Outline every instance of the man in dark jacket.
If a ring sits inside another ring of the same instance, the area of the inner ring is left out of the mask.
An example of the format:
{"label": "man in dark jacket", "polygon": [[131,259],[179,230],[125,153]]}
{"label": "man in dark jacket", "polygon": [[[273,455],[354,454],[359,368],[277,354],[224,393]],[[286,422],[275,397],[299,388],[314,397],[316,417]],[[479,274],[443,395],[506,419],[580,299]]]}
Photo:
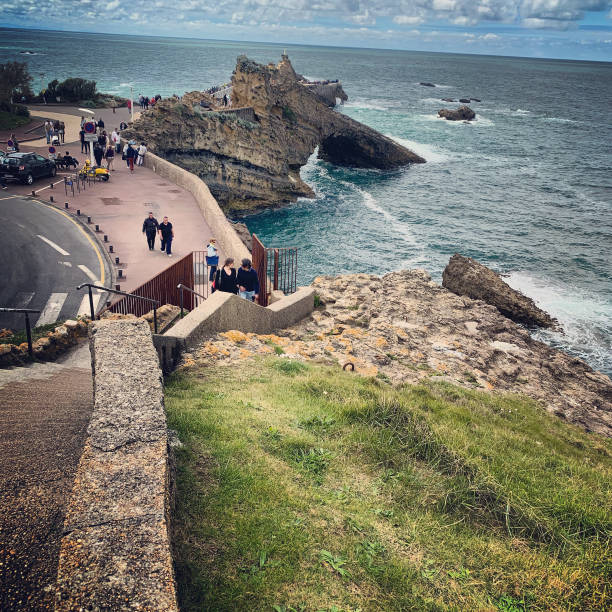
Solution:
{"label": "man in dark jacket", "polygon": [[146,234],[149,250],[153,251],[154,249],[155,237],[159,227],[159,225],[157,221],[154,217],[152,212],[150,212],[147,218],[144,219],[142,232]]}
{"label": "man in dark jacket", "polygon": [[242,265],[237,274],[237,282],[239,289],[239,296],[244,299],[251,301],[255,301],[258,297],[259,291],[259,283],[257,273],[252,267],[251,261],[247,258],[243,258],[242,261]]}
{"label": "man in dark jacket", "polygon": [[168,256],[171,257],[171,244],[174,236],[172,223],[169,222],[167,216],[165,216],[162,222],[158,227],[161,240],[161,251],[164,252],[165,251]]}

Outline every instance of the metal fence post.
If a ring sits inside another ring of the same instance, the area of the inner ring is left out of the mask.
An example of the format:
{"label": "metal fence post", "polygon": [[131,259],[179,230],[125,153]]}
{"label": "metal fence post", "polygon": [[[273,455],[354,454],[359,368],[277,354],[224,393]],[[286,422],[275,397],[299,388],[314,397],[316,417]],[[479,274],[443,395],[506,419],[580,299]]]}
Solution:
{"label": "metal fence post", "polygon": [[95,315],[93,302],[92,289],[90,284],[88,288],[91,317],[91,321],[95,321]]}
{"label": "metal fence post", "polygon": [[28,346],[28,351],[30,358],[34,358],[33,357],[32,338],[29,317],[29,315],[26,311],[25,314],[26,333]]}
{"label": "metal fence post", "polygon": [[178,287],[180,290],[180,308],[181,310],[180,315],[182,319],[184,315],[184,293],[182,284],[179,284]]}
{"label": "metal fence post", "polygon": [[274,290],[278,290],[279,265],[279,249],[275,247],[274,252],[274,257],[273,288]]}
{"label": "metal fence post", "polygon": [[154,306],[154,333],[156,334],[158,333],[157,314],[157,308],[158,307]]}

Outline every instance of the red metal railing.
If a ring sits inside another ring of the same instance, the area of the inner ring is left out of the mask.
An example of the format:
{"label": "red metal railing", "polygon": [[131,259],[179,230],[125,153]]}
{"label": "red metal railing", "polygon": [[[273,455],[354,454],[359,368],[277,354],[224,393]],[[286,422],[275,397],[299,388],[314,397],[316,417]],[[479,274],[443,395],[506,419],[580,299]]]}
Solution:
{"label": "red metal railing", "polygon": [[[132,291],[132,295],[149,298],[157,301],[161,304],[172,304],[180,307],[180,290],[176,287],[181,284],[194,288],[195,277],[194,253],[190,253],[142,285]],[[115,313],[132,314],[136,316],[141,316],[147,313],[149,309],[148,305],[140,300],[131,299],[130,296],[124,296],[105,309]],[[194,299],[192,294],[188,293],[184,296],[184,307],[190,310],[194,308]]]}
{"label": "red metal railing", "polygon": [[252,239],[252,248],[253,266],[257,272],[260,285],[259,304],[266,307],[269,302],[269,296],[272,290],[281,290],[287,295],[297,291],[297,279],[298,251],[297,247],[279,248],[266,248],[254,233]]}

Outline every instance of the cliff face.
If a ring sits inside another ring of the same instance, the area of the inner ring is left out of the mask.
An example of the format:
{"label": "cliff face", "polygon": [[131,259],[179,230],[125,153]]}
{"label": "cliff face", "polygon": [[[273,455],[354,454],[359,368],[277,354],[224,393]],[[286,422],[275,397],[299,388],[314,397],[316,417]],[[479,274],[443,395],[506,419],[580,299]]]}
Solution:
{"label": "cliff face", "polygon": [[[227,213],[238,212],[290,202],[302,196],[313,197],[313,191],[300,178],[299,171],[318,145],[320,157],[337,164],[363,168],[392,169],[425,160],[381,134],[329,108],[312,89],[301,84],[286,55],[278,65],[264,66],[240,56],[232,80],[232,107],[228,109],[217,107],[211,97],[201,92],[192,92],[183,96],[182,100],[172,99],[162,101],[136,121],[126,135],[145,142],[157,154],[201,177]],[[210,104],[213,110],[204,107]]]}

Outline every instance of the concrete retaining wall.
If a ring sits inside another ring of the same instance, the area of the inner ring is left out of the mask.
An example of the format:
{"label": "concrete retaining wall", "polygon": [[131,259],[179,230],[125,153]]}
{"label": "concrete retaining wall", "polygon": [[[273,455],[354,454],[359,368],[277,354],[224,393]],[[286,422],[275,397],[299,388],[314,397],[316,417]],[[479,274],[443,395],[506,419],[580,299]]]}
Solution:
{"label": "concrete retaining wall", "polygon": [[205,338],[217,333],[233,329],[253,333],[266,334],[292,325],[310,314],[314,308],[314,288],[305,287],[265,308],[229,293],[216,292],[201,305],[176,324],[156,342],[161,363],[165,372],[173,369],[171,360],[174,348],[189,349],[197,345]]}
{"label": "concrete retaining wall", "polygon": [[[144,165],[160,176],[167,179],[190,192],[194,197],[215,238],[219,241],[222,252],[238,261],[244,258],[251,258],[251,254],[243,243],[219,206],[206,184],[200,178],[186,170],[161,158],[148,151],[144,161]],[[205,242],[209,237],[204,235],[202,239],[204,248]]]}
{"label": "concrete retaining wall", "polygon": [[161,610],[178,611],[168,531],[169,495],[169,477],[166,422],[163,401],[162,379],[148,324],[141,320],[103,320],[92,324],[90,331],[90,344],[94,377],[94,408],[65,521],[60,553],[56,597],[56,610]]}

